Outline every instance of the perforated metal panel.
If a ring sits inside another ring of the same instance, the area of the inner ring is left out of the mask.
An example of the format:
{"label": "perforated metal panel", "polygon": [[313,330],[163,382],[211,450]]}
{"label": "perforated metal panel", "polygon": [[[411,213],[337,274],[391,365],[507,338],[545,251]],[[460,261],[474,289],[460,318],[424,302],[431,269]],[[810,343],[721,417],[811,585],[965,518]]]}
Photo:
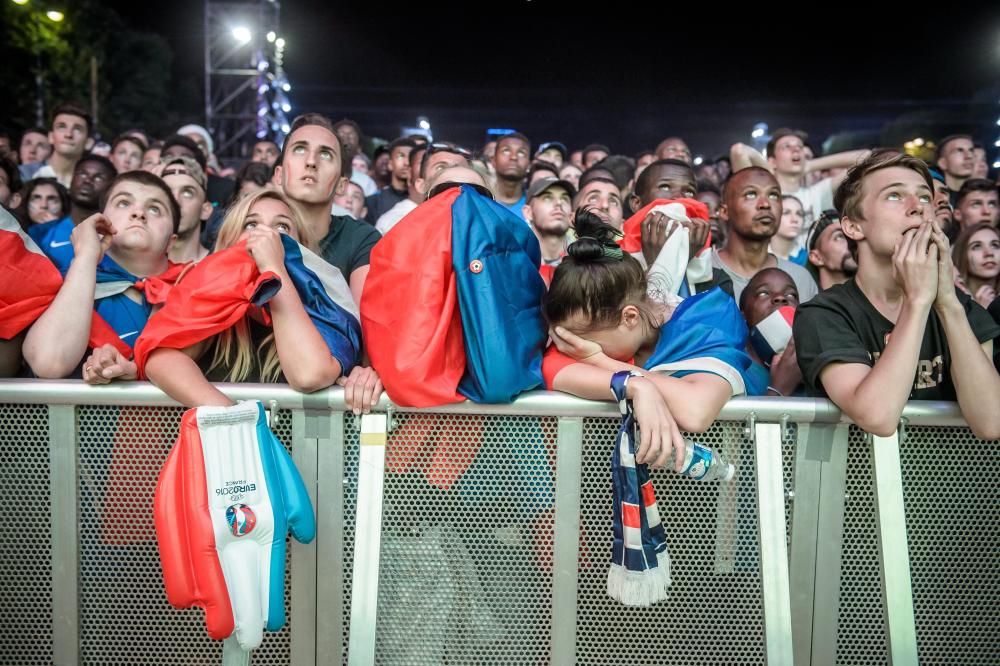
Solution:
{"label": "perforated metal panel", "polygon": [[790,561],[791,555],[791,542],[792,522],[794,506],[794,485],[796,452],[798,444],[798,425],[790,423],[782,443],[782,473],[785,502],[786,544]]}
{"label": "perforated metal panel", "polygon": [[[554,418],[401,414],[387,448],[377,634],[377,663],[386,664],[537,664],[547,660],[550,640],[552,532],[556,422]],[[448,476],[460,478],[447,488]]]}
{"label": "perforated metal panel", "polygon": [[[351,594],[353,582],[353,566],[356,525],[360,434],[359,425],[351,414],[347,413],[344,418],[344,520],[343,531],[344,539],[343,550],[344,554],[343,567],[343,595],[342,616],[344,620],[342,631],[342,663],[346,666],[349,653],[349,622],[351,611]],[[337,663],[334,655],[327,655],[320,659],[321,663]]]}
{"label": "perforated metal panel", "polygon": [[0,651],[0,664],[51,664],[53,659],[50,516],[49,437],[47,407],[43,405],[0,405],[0,493],[4,506],[4,517],[0,522]]}
{"label": "perforated metal panel", "polygon": [[1000,498],[995,470],[1000,469],[1000,443],[977,440],[966,428],[907,428],[900,450],[919,659],[923,666],[939,664],[997,664],[1000,658]]}
{"label": "perforated metal panel", "polygon": [[880,577],[880,567],[871,456],[866,434],[855,426],[851,426],[849,431],[845,506],[837,651],[837,666],[868,666],[888,663],[888,659]]}
{"label": "perforated metal panel", "polygon": [[583,550],[579,569],[577,653],[579,664],[728,664],[764,663],[765,657],[753,448],[743,437],[743,424],[717,423],[696,439],[720,451],[737,465],[737,477],[729,484],[696,482],[665,471],[653,473],[658,506],[666,531],[673,583],[670,598],[650,608],[627,608],[608,597],[606,587],[612,537],[611,532],[612,510],[610,468],[611,447],[619,423],[613,419],[587,419],[584,423],[584,452],[582,499]]}
{"label": "perforated metal panel", "polygon": [[[217,664],[221,661],[221,643],[208,638],[201,609],[176,610],[166,602],[151,511],[157,475],[176,437],[183,409],[143,407],[81,407],[78,412],[80,489],[80,663],[93,665],[184,664]],[[288,664],[290,649],[289,624],[280,632],[266,633],[263,644],[253,655],[254,665]],[[275,433],[288,447],[291,442],[291,415],[280,413]],[[290,611],[286,592],[286,618]]]}

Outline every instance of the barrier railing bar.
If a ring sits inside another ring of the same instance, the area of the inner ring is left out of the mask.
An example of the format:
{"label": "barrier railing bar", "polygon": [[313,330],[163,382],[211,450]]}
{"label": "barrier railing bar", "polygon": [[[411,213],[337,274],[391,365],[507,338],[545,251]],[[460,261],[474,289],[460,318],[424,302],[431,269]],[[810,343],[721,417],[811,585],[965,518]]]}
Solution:
{"label": "barrier railing bar", "polygon": [[79,519],[76,408],[70,405],[52,405],[48,411],[51,510],[53,662],[62,666],[76,666],[79,662]]}
{"label": "barrier railing bar", "polygon": [[793,666],[793,649],[789,587],[788,558],[786,539],[782,469],[782,447],[781,428],[780,424],[756,423],[751,430],[756,456],[761,578],[763,601],[766,652],[768,666]]}
{"label": "barrier railing bar", "polygon": [[[120,405],[173,406],[178,405],[149,382],[123,382],[100,386],[89,386],[78,380],[44,380],[0,379],[0,403],[25,404]],[[395,406],[384,394],[374,411],[385,411],[391,406],[398,412],[421,412],[449,414],[547,416],[618,417],[617,407],[611,402],[586,401],[560,392],[533,391],[521,395],[511,404],[486,405],[467,402],[424,409]],[[779,421],[784,416],[796,423],[822,422],[826,423],[849,422],[835,405],[827,400],[804,398],[775,398],[746,397],[729,400],[716,419],[722,421],[745,421],[752,412],[759,421]],[[318,409],[325,407],[335,411],[345,411],[342,388],[336,387],[308,395],[296,392],[286,385],[234,384],[217,384],[221,391],[235,400],[275,400],[280,409]],[[902,413],[910,425],[967,426],[955,402],[911,401]]]}
{"label": "barrier railing bar", "polygon": [[876,517],[884,611],[889,652],[889,661],[892,666],[918,665],[916,635],[902,487],[902,478],[899,447],[899,431],[889,437],[871,436],[871,455],[876,505]]}
{"label": "barrier railing bar", "polygon": [[551,623],[551,646],[550,663],[573,666],[576,662],[577,602],[582,471],[583,419],[578,417],[560,417],[558,423],[558,436],[556,468]]}

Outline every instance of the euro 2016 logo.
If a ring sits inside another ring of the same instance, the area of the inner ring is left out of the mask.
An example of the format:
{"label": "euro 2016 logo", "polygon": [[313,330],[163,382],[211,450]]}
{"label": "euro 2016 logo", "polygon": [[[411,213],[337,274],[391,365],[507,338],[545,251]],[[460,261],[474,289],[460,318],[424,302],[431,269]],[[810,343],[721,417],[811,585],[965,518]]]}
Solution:
{"label": "euro 2016 logo", "polygon": [[235,504],[228,507],[226,511],[226,519],[231,532],[234,536],[239,537],[247,535],[254,529],[256,522],[256,517],[252,509],[246,505],[242,504]]}

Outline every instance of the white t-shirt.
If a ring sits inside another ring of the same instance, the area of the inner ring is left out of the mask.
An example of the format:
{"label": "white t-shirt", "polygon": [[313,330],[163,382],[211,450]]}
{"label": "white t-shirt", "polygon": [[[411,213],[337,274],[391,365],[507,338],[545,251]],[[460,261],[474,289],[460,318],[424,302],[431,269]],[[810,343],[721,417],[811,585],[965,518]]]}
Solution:
{"label": "white t-shirt", "polygon": [[781,193],[796,197],[802,204],[804,212],[804,221],[800,235],[800,244],[804,247],[810,230],[823,211],[833,208],[833,195],[832,182],[831,178],[826,178],[810,186],[802,187],[794,192],[785,192]]}
{"label": "white t-shirt", "polygon": [[70,182],[65,182],[58,178],[51,165],[45,164],[35,172],[33,178],[40,178],[44,177],[49,178],[55,178],[65,187],[69,189],[71,185],[72,177],[70,178]]}
{"label": "white t-shirt", "polygon": [[352,174],[350,179],[361,187],[364,193],[365,197],[367,197],[378,192],[378,188],[373,179],[369,176],[356,170],[352,170]]}
{"label": "white t-shirt", "polygon": [[376,223],[376,228],[384,237],[400,220],[417,207],[417,204],[408,198],[405,198],[398,202],[378,219]]}

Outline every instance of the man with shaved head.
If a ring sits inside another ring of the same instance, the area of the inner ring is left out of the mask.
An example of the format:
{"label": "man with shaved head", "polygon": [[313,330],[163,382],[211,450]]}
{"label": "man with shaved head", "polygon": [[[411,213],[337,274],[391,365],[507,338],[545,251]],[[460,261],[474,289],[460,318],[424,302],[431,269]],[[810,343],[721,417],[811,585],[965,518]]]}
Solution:
{"label": "man with shaved head", "polygon": [[762,269],[772,267],[780,268],[794,279],[802,303],[811,299],[818,291],[815,282],[806,269],[789,261],[777,257],[768,251],[769,240],[777,232],[782,212],[781,191],[776,178],[766,169],[759,167],[749,167],[736,172],[726,185],[723,202],[719,209],[720,218],[728,224],[729,232],[723,249],[712,249],[711,261],[713,266],[726,272],[733,279],[734,295],[737,300],[751,278]]}

